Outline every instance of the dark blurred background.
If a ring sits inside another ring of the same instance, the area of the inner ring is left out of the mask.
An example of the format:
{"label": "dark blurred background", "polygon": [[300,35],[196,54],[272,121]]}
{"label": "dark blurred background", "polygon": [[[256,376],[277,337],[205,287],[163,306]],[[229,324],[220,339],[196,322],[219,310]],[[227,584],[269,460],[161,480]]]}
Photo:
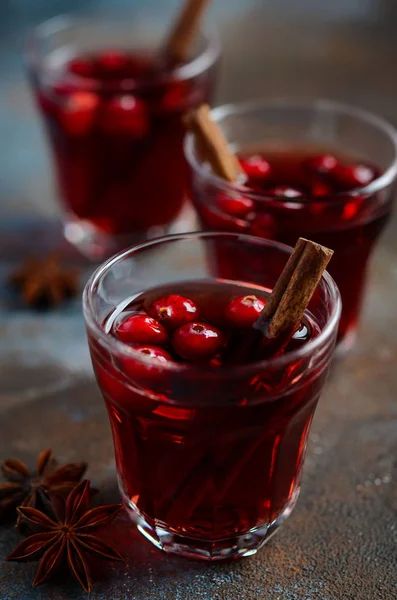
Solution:
{"label": "dark blurred background", "polygon": [[[375,111],[397,124],[397,79],[394,68],[397,61],[397,0],[281,0],[214,0],[208,19],[219,26],[225,51],[217,97],[218,102],[232,101],[261,96],[324,96],[357,104]],[[41,21],[66,11],[133,11],[143,0],[0,0],[0,221],[25,215],[50,217],[58,213],[53,191],[50,166],[40,124],[30,97],[24,74],[22,51],[28,30]],[[180,0],[145,0],[145,4],[164,14],[165,22],[180,5]]]}

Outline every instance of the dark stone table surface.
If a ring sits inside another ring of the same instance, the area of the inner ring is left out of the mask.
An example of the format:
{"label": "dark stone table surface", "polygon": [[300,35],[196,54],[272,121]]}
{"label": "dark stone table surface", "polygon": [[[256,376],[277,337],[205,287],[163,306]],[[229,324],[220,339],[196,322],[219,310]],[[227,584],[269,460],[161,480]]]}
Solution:
{"label": "dark stone table surface", "polygon": [[[167,557],[149,545],[125,522],[118,526],[127,564],[107,568],[90,597],[96,600],[260,600],[392,600],[397,598],[397,219],[393,220],[379,245],[371,265],[368,291],[357,345],[345,359],[335,363],[312,428],[301,496],[292,518],[257,556],[230,564],[208,566]],[[85,263],[60,239],[59,228],[52,222],[58,213],[49,175],[50,169],[41,130],[27,91],[20,58],[20,44],[26,26],[71,7],[123,9],[134,1],[3,0],[0,6],[0,412],[0,458],[16,456],[32,464],[37,451],[51,446],[62,461],[89,460],[89,476],[102,491],[102,501],[117,501],[111,439],[104,407],[93,379],[79,300],[51,313],[34,313],[20,306],[4,285],[9,271],[28,251],[44,252],[47,248],[58,247],[70,262],[81,262],[81,285],[94,266]],[[226,50],[218,95],[220,101],[267,95],[326,96],[355,103],[376,111],[397,124],[397,78],[395,72],[397,53],[397,10],[395,0],[277,1],[215,0],[211,18],[219,22]],[[6,600],[44,599],[55,600],[78,599],[86,597],[73,582],[49,584],[32,591],[30,587],[36,564],[21,565],[0,563],[0,598]],[[12,526],[0,528],[0,559],[6,556],[20,540]],[[158,0],[151,3],[166,14],[177,3]]]}

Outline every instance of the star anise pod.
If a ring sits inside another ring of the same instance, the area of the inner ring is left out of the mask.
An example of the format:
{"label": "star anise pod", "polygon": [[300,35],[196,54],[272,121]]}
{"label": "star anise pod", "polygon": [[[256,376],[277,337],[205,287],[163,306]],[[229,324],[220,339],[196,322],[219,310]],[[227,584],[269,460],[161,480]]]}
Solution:
{"label": "star anise pod", "polygon": [[65,299],[74,295],[78,292],[78,277],[76,271],[70,269],[66,269],[61,266],[59,257],[55,254],[51,254],[43,259],[33,258],[27,259],[24,264],[9,277],[10,283],[20,290],[23,300],[30,306],[41,307],[54,306],[59,304]]}
{"label": "star anise pod", "polygon": [[122,509],[122,505],[105,505],[90,509],[90,484],[89,480],[84,480],[73,489],[66,501],[58,496],[50,496],[55,519],[50,518],[40,511],[29,507],[20,507],[18,511],[31,528],[39,532],[28,537],[9,555],[7,560],[24,562],[40,560],[37,572],[33,584],[33,588],[49,580],[66,562],[74,576],[87,593],[91,590],[92,584],[89,569],[90,558],[100,558],[112,561],[124,560],[121,554],[92,533],[111,523]]}
{"label": "star anise pod", "polygon": [[[1,466],[1,471],[7,482],[0,484],[0,519],[8,516],[20,505],[44,509],[46,496],[51,493],[66,497],[81,479],[87,470],[87,462],[72,463],[59,467],[51,448],[39,453],[37,460],[36,472],[30,472],[27,466],[19,460],[11,458],[4,461]],[[18,515],[17,526],[20,525],[21,520]]]}

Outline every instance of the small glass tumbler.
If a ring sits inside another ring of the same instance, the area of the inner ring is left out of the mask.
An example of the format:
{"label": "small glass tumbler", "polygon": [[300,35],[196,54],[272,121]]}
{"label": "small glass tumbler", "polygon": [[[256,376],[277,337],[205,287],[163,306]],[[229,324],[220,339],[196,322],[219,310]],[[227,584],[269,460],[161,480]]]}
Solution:
{"label": "small glass tumbler", "polygon": [[106,331],[104,323],[137,296],[160,286],[162,290],[193,281],[216,285],[224,278],[223,265],[227,258],[227,283],[257,285],[271,291],[291,252],[290,248],[278,243],[237,234],[208,232],[171,236],[136,246],[116,256],[98,269],[87,284],[84,294],[84,313],[95,374],[106,404],[112,429],[119,485],[126,508],[141,533],[159,548],[167,552],[210,561],[253,555],[262,546],[290,514],[297,500],[309,429],[327,374],[333,354],[341,306],[338,289],[329,274],[325,273],[308,308],[319,327],[320,334],[301,347],[278,357],[243,365],[216,369],[177,363],[153,363]]}
{"label": "small glass tumbler", "polygon": [[52,151],[61,201],[65,210],[65,234],[68,240],[91,258],[103,258],[134,243],[185,227],[189,212],[185,210],[187,167],[183,152],[184,129],[180,118],[184,111],[210,100],[220,51],[216,33],[200,33],[190,62],[174,67],[161,66],[161,47],[166,26],[161,14],[142,8],[137,12],[119,19],[98,16],[58,17],[40,25],[30,39],[27,55],[30,78],[40,112],[44,120]]}
{"label": "small glass tumbler", "polygon": [[[367,186],[336,194],[320,190],[318,194],[306,193],[300,198],[274,196],[267,191],[254,192],[243,185],[230,184],[215,176],[202,160],[192,135],[188,135],[185,146],[186,154],[192,170],[192,197],[203,227],[208,230],[237,231],[276,240],[294,246],[300,235],[333,249],[335,253],[329,268],[341,292],[343,306],[338,336],[339,350],[344,351],[351,347],[354,341],[363,295],[368,260],[379,236],[389,219],[395,195],[395,185],[397,170],[397,132],[392,126],[380,118],[362,110],[326,100],[303,101],[284,100],[262,101],[219,107],[213,111],[213,117],[222,128],[232,148],[239,153],[249,152],[289,157],[306,150],[321,154],[333,154],[373,165],[379,169],[380,175]],[[228,198],[244,197],[252,203],[253,209],[248,215],[239,217],[227,212]],[[287,186],[289,174],[286,170]]]}

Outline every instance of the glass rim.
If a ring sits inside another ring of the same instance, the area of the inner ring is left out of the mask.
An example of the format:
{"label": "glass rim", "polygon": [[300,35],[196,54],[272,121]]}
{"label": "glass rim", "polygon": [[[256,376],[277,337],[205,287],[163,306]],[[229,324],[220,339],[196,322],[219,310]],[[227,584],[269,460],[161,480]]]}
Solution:
{"label": "glass rim", "polygon": [[[97,18],[106,18],[109,22],[120,23],[132,17],[133,13],[127,13],[122,17],[108,17],[106,13],[99,11],[95,13],[85,12],[74,12],[61,14],[42,22],[31,30],[27,37],[25,56],[28,66],[38,72],[45,71],[40,54],[37,50],[38,42],[64,30],[72,29],[75,24]],[[174,81],[185,81],[193,78],[210,69],[219,59],[221,52],[221,43],[217,29],[213,26],[199,28],[199,33],[205,41],[205,48],[196,56],[184,64],[169,69],[156,80],[161,82]],[[86,78],[73,73],[67,73],[67,81],[74,83],[86,84],[100,83],[95,77]],[[130,77],[124,81],[129,81],[131,87],[144,87],[148,82],[148,78],[143,77]],[[123,86],[123,91],[127,92],[131,88]]]}
{"label": "glass rim", "polygon": [[[306,99],[281,97],[272,99],[263,98],[235,103],[225,104],[212,109],[211,113],[215,121],[219,123],[230,115],[242,115],[254,112],[259,109],[307,109],[316,110],[324,113],[329,112],[344,114],[371,124],[387,136],[392,143],[394,150],[394,157],[387,169],[378,177],[366,186],[358,187],[350,191],[343,191],[331,195],[335,202],[349,202],[353,197],[364,194],[370,195],[380,191],[392,183],[397,178],[397,130],[391,123],[376,114],[356,106],[332,100],[321,98],[312,98]],[[257,200],[277,202],[281,204],[300,204],[305,200],[312,202],[327,202],[330,196],[318,197],[308,195],[303,198],[289,198],[284,199],[272,194],[256,192],[242,184],[230,183],[206,168],[205,164],[196,157],[194,135],[189,131],[185,137],[184,148],[186,158],[193,171],[198,172],[200,176],[224,191],[230,193],[237,192],[253,199]]]}
{"label": "glass rim", "polygon": [[[94,333],[95,339],[99,339],[105,347],[112,349],[123,355],[132,356],[139,362],[148,365],[153,364],[150,358],[136,351],[130,346],[122,342],[110,334],[105,332],[95,316],[95,311],[93,305],[93,297],[96,291],[96,286],[104,276],[115,264],[141,250],[162,244],[189,239],[210,238],[212,237],[244,241],[267,247],[275,248],[288,255],[292,254],[293,249],[283,243],[238,233],[220,232],[213,231],[205,232],[198,232],[170,235],[139,243],[118,253],[106,261],[95,270],[86,284],[83,293],[83,313],[87,327]],[[283,366],[312,354],[317,350],[328,343],[339,322],[342,304],[339,290],[334,280],[326,270],[321,279],[325,284],[328,290],[332,304],[332,310],[325,326],[319,335],[303,345],[303,347],[274,358],[264,359],[243,365],[233,366],[233,372],[240,375],[270,366],[274,368]],[[230,373],[230,365],[214,370],[207,367],[189,366],[172,362],[165,362],[155,366],[162,370],[183,373],[193,373],[197,375],[221,376]]]}

